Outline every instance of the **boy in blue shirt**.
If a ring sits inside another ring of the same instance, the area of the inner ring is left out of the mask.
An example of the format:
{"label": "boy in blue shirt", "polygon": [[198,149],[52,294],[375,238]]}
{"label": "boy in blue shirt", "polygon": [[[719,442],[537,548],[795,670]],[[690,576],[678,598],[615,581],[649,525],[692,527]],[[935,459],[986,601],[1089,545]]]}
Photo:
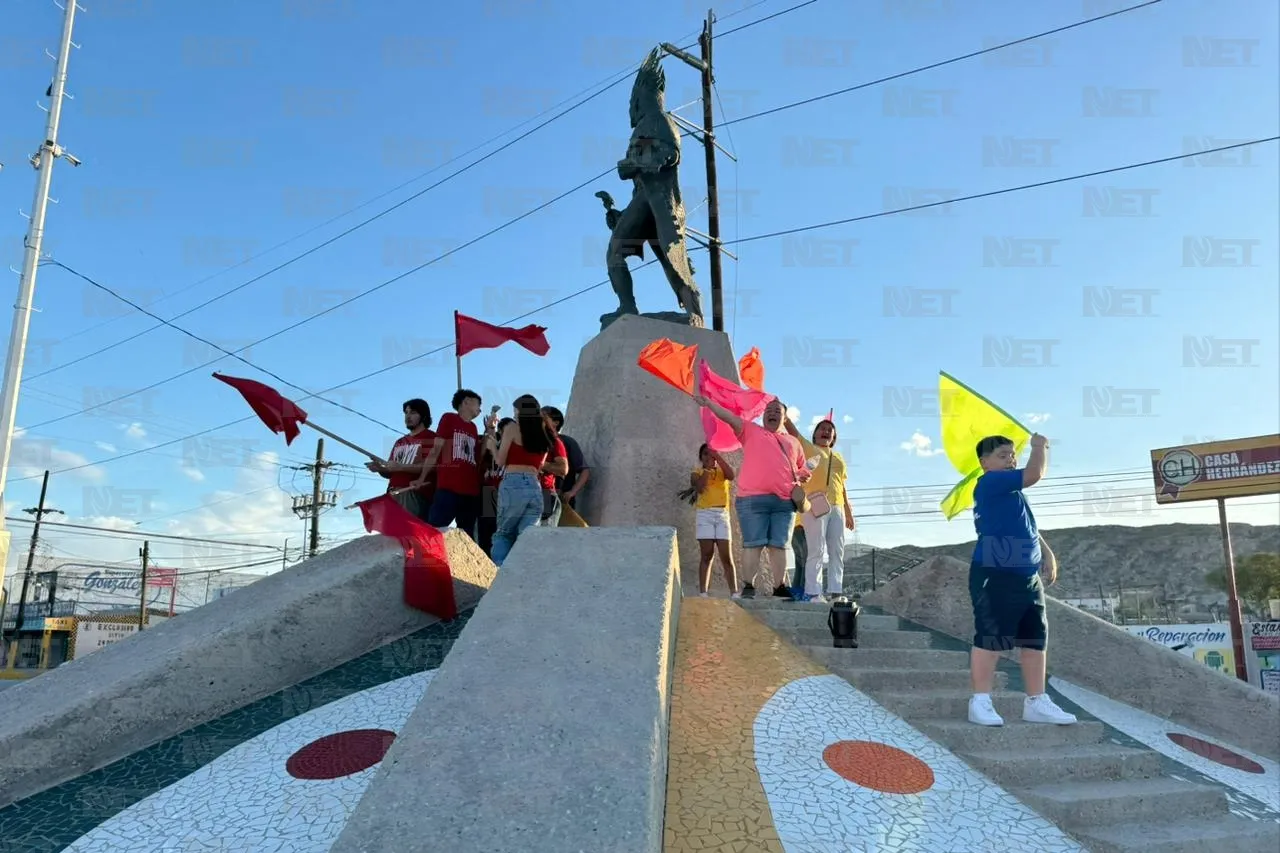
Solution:
{"label": "boy in blue shirt", "polygon": [[1022,490],[1037,483],[1045,474],[1047,440],[1037,433],[1030,438],[1031,452],[1025,469],[1017,469],[1014,442],[1002,436],[984,437],[976,447],[983,472],[975,485],[973,514],[977,538],[968,580],[976,625],[970,662],[973,696],[969,704],[969,722],[985,726],[1002,726],[1004,721],[995,710],[990,695],[1000,654],[1018,646],[1027,696],[1024,703],[1023,721],[1067,725],[1077,723],[1077,718],[1059,708],[1045,692],[1047,627],[1042,572],[1051,585],[1057,580],[1056,558],[1039,533],[1035,518]]}

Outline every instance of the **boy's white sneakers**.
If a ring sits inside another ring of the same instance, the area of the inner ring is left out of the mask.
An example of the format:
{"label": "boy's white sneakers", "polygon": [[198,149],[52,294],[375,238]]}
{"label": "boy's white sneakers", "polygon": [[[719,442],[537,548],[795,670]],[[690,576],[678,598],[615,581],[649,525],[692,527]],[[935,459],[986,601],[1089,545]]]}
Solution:
{"label": "boy's white sneakers", "polygon": [[1023,713],[1023,721],[1031,723],[1041,723],[1061,725],[1077,724],[1078,720],[1076,716],[1065,711],[1056,705],[1046,693],[1033,697],[1027,697],[1024,702]]}
{"label": "boy's white sneakers", "polygon": [[982,726],[995,727],[1003,726],[1004,720],[996,711],[989,695],[975,695],[970,698],[968,713],[969,722]]}

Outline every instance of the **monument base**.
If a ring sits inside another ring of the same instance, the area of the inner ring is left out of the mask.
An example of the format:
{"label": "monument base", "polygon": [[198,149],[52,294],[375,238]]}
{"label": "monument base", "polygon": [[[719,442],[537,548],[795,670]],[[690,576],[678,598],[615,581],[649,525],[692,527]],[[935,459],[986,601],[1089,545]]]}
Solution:
{"label": "monument base", "polygon": [[[636,363],[643,347],[663,337],[684,345],[697,345],[699,354],[717,374],[738,382],[737,364],[727,334],[641,315],[623,315],[584,347],[580,355],[567,408],[564,432],[579,441],[592,469],[591,479],[577,499],[577,510],[591,527],[646,526],[674,527],[677,531],[682,587],[687,595],[698,593],[699,548],[695,535],[695,508],[677,497],[678,492],[690,486],[690,474],[698,464],[698,449],[705,441],[699,408],[692,398],[641,369]],[[730,506],[731,534],[739,587],[745,582],[740,531],[736,514]],[[727,592],[718,558],[713,562],[711,590]],[[741,452],[724,455],[736,471],[740,465]]]}
{"label": "monument base", "polygon": [[613,312],[601,316],[601,333],[622,317],[636,317],[680,325],[691,328],[703,328],[695,324],[694,318],[683,312],[669,311],[637,314],[618,312]]}

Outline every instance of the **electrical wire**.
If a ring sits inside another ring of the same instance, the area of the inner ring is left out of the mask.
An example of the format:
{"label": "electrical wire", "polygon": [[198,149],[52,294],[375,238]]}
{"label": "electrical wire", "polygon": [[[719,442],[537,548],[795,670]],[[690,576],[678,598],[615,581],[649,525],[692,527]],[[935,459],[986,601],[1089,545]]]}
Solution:
{"label": "electrical wire", "polygon": [[[29,381],[52,373],[72,365],[77,364],[144,336],[164,326],[168,326],[181,331],[185,331],[172,322],[194,313],[231,295],[278,272],[344,238],[406,205],[418,199],[455,178],[462,175],[500,153],[523,141],[538,131],[557,121],[609,91],[629,78],[640,64],[636,63],[621,72],[614,74],[608,83],[587,97],[507,142],[465,166],[451,173],[433,184],[382,210],[372,216],[353,225],[324,241],[246,281],[170,318],[169,320],[165,320],[157,315],[145,310],[111,290],[93,281],[82,274],[75,273],[87,281],[137,310],[161,322],[131,336],[120,340],[69,361],[37,373],[29,377]],[[721,37],[734,32],[738,32],[765,21],[812,4],[818,0],[808,0],[808,2],[792,7],[760,20],[751,22],[721,35]],[[229,270],[250,262],[254,258],[248,258],[236,265],[207,278],[184,289],[189,289]],[[317,230],[332,222],[345,217],[355,211],[347,211],[322,224],[317,226],[304,234]],[[443,259],[453,252],[450,252],[410,271],[407,275],[418,271],[424,267]],[[364,206],[396,191],[407,184],[401,184],[400,186],[366,202]],[[59,262],[53,261],[44,261],[41,263],[52,263],[74,273],[71,268]],[[316,315],[317,318],[348,303],[344,302],[340,305],[329,309]],[[612,168],[601,175],[591,179],[588,183],[613,172]],[[371,293],[392,282],[387,283],[367,292],[361,296]],[[509,130],[489,141],[491,142],[513,131]],[[406,183],[413,183],[425,176],[420,176]],[[278,246],[261,254],[268,254]],[[197,338],[203,343],[210,343],[203,339]],[[296,236],[286,243],[300,238]],[[228,352],[220,347],[216,347],[223,352]],[[425,174],[430,174],[437,170],[434,169]],[[536,207],[531,213],[541,209]],[[481,236],[489,236],[497,231]],[[249,349],[250,345],[240,349]],[[486,142],[479,147],[490,144]],[[295,326],[282,331],[291,330]],[[508,224],[514,224],[518,219]],[[444,164],[436,169],[443,168]],[[233,356],[235,353],[226,353]],[[258,254],[255,258],[263,256]],[[291,383],[285,383],[295,387]],[[581,188],[577,187],[574,191]],[[560,199],[556,198],[553,202]],[[208,362],[211,364],[216,362]]]}
{"label": "electrical wire", "polygon": [[[944,202],[931,202],[854,217],[742,238],[733,242],[740,244],[806,231],[915,211],[935,206],[940,203],[953,204],[965,201],[1038,188],[1049,185],[1076,181],[1102,174],[1109,174],[1151,166],[1253,145],[1277,141],[1279,135],[1199,151],[1143,161],[1122,166],[965,196]],[[99,460],[61,469],[53,473],[60,474],[118,461],[214,432],[235,425],[256,420],[252,415],[185,436],[177,440],[162,443]],[[383,367],[318,392],[324,394],[360,382],[446,350],[452,347],[451,343]],[[609,280],[605,279],[594,284],[506,321],[503,325],[509,325],[609,284]],[[658,262],[655,258],[637,266],[637,270]],[[15,482],[40,478],[32,476],[21,478],[13,478]]]}
{"label": "electrical wire", "polygon": [[[42,528],[48,527],[105,532],[117,535],[148,539],[191,542],[232,546],[249,549],[282,550],[279,546],[250,543],[240,543],[206,538],[117,529],[63,522],[40,521]],[[6,522],[35,525],[34,519],[5,516]],[[232,535],[260,535],[251,533],[240,533]]]}

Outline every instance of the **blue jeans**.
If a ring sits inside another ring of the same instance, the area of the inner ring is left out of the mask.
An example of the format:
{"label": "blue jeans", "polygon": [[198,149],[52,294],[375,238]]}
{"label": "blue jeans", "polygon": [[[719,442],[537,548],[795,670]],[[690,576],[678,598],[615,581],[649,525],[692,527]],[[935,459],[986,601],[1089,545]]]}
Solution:
{"label": "blue jeans", "polygon": [[790,500],[770,494],[750,496],[738,496],[735,501],[742,537],[742,546],[747,549],[767,547],[781,550],[786,547],[791,538],[795,522],[795,508]]}
{"label": "blue jeans", "polygon": [[521,533],[538,523],[543,512],[543,494],[540,482],[533,474],[515,472],[504,475],[499,488],[497,527],[494,533],[491,558],[495,566],[501,567]]}

